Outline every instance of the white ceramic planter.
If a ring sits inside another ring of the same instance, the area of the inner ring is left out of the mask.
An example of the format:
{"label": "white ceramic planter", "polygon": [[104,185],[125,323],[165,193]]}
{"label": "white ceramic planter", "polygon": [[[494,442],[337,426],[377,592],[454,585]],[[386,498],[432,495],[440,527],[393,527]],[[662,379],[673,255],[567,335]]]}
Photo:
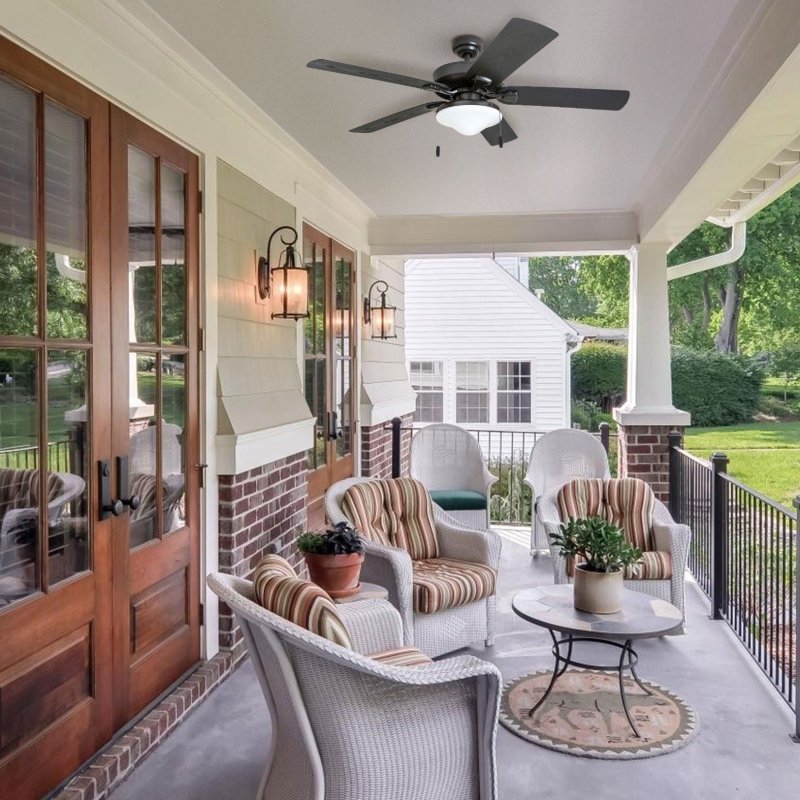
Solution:
{"label": "white ceramic planter", "polygon": [[623,573],[621,569],[615,572],[598,572],[586,570],[582,565],[578,565],[575,570],[574,577],[574,605],[576,609],[590,613],[605,614],[612,614],[621,611],[623,594]]}

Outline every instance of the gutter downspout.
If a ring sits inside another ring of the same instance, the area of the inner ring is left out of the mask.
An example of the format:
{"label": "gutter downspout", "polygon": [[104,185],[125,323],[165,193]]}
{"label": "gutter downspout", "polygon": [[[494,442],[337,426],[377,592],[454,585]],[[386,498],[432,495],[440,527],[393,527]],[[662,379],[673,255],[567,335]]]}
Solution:
{"label": "gutter downspout", "polygon": [[667,269],[667,277],[668,281],[731,264],[741,258],[746,248],[746,221],[733,223],[731,245],[729,249],[721,253],[700,259],[673,266]]}

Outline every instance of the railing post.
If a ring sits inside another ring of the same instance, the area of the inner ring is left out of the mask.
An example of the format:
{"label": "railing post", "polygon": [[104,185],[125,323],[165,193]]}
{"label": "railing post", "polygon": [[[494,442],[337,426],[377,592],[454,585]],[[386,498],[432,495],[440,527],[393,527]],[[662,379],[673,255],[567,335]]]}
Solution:
{"label": "railing post", "polygon": [[610,427],[607,422],[603,422],[599,424],[600,440],[605,450],[607,455],[609,454],[610,438]]}
{"label": "railing post", "polygon": [[795,539],[795,601],[794,605],[795,611],[795,640],[796,654],[794,660],[794,694],[795,728],[791,737],[795,743],[800,743],[800,664],[798,664],[798,655],[800,655],[800,495],[794,499],[794,505],[796,512]]}
{"label": "railing post", "polygon": [[678,451],[682,444],[682,434],[678,431],[673,430],[669,432],[668,436],[669,458],[669,507],[671,515],[676,522],[683,523],[682,514],[680,493],[681,477],[681,468],[680,455]]}
{"label": "railing post", "polygon": [[399,478],[401,473],[401,426],[402,422],[399,417],[395,417],[391,420],[392,432],[392,478]]}
{"label": "railing post", "polygon": [[711,456],[712,474],[712,496],[711,500],[712,526],[712,618],[716,620],[723,619],[723,611],[727,606],[727,487],[723,478],[729,462],[728,458],[725,454],[717,452]]}

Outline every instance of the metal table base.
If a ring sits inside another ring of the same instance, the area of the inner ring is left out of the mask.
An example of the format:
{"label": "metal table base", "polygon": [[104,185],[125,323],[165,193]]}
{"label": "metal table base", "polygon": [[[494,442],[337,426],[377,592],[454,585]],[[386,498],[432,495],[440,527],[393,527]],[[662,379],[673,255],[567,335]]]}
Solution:
{"label": "metal table base", "polygon": [[[550,682],[544,694],[528,713],[528,717],[533,717],[537,710],[541,707],[552,691],[556,682],[566,671],[569,666],[605,671],[618,672],[619,688],[623,709],[636,738],[642,738],[630,713],[624,688],[624,672],[628,670],[638,686],[648,695],[652,695],[651,691],[644,686],[637,675],[635,667],[638,662],[638,656],[631,645],[631,639],[627,639],[624,643],[593,637],[571,635],[558,639],[553,630],[549,630],[553,643],[552,651],[555,658],[555,665]],[[620,652],[619,662],[615,665],[603,665],[580,662],[572,658],[573,647],[574,643],[596,643],[618,648]],[[561,648],[566,645],[567,649],[566,656],[562,654]]]}

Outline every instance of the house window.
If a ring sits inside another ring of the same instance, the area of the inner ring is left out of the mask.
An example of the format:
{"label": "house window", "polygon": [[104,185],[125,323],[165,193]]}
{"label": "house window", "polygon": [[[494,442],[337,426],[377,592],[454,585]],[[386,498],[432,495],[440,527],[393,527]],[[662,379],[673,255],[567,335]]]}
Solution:
{"label": "house window", "polygon": [[501,361],[497,363],[497,423],[531,423],[531,362]]}
{"label": "house window", "polygon": [[469,424],[474,423],[489,423],[489,364],[485,362],[456,362],[456,422]]}
{"label": "house window", "polygon": [[415,421],[420,422],[443,422],[443,375],[442,362],[434,361],[416,361],[410,363],[410,374],[412,386],[417,393]]}

